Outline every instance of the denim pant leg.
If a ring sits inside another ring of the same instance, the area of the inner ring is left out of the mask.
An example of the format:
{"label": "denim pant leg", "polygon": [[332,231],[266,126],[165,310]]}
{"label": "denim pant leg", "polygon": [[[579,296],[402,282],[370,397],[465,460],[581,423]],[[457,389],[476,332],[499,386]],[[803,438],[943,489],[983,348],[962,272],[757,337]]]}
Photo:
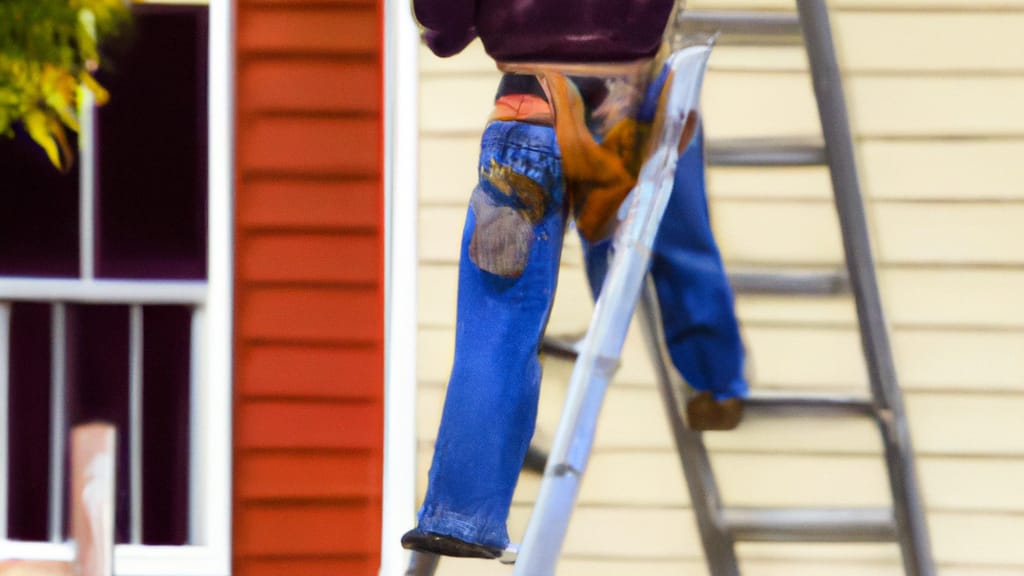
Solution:
{"label": "denim pant leg", "polygon": [[[733,294],[710,226],[705,185],[704,142],[699,131],[691,144],[680,158],[675,175],[673,191],[655,242],[651,270],[660,306],[665,341],[673,363],[690,386],[701,391],[711,391],[717,399],[746,396],[748,388],[744,373],[744,350],[735,313]],[[611,239],[590,245],[584,242],[587,272],[595,297],[606,273]]]}
{"label": "denim pant leg", "polygon": [[480,160],[481,182],[474,191],[462,241],[459,282],[455,356],[431,470],[426,498],[420,513],[420,528],[479,544],[502,547],[508,544],[506,521],[518,475],[534,429],[540,382],[539,345],[554,297],[565,222],[565,211],[558,153],[552,128],[513,122],[493,122],[484,133]]}

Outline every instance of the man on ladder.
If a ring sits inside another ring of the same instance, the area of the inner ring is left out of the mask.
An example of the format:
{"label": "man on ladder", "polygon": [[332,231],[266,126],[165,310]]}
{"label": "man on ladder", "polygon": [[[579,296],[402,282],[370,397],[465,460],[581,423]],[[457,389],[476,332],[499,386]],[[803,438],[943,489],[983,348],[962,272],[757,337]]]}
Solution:
{"label": "man on ladder", "polygon": [[[611,242],[607,238],[619,205],[636,182],[636,165],[613,145],[610,131],[605,139],[573,138],[563,127],[570,115],[590,122],[614,96],[603,82],[574,76],[569,86],[551,87],[531,75],[505,75],[499,88],[494,112],[482,138],[479,184],[472,193],[461,248],[455,358],[419,525],[401,539],[405,548],[451,556],[497,558],[509,544],[506,521],[519,471],[533,432],[540,381],[539,347],[554,296],[566,219],[571,209],[587,250],[587,271],[596,296],[603,278]],[[710,231],[703,181],[703,144],[699,135],[680,160],[666,221],[655,246],[652,271],[663,313],[663,328],[671,358],[688,383],[701,392],[688,406],[689,424],[696,429],[731,429],[739,423],[748,386],[743,374],[744,353],[733,308],[733,296]],[[415,10],[428,46],[440,57],[457,54],[479,34],[489,55],[502,62],[628,62],[654,58],[673,10],[673,0],[414,0]],[[652,122],[659,94],[655,80],[636,119],[624,119],[640,125]],[[622,142],[636,142],[636,130]]]}

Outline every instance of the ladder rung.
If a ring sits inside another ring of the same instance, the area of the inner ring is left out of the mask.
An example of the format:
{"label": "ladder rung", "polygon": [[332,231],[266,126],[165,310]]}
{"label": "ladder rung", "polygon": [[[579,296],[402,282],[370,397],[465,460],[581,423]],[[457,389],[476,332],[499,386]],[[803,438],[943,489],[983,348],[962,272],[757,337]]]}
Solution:
{"label": "ladder rung", "polygon": [[546,466],[549,454],[547,450],[538,446],[531,442],[529,446],[523,463],[522,470],[536,473],[543,474]]}
{"label": "ladder rung", "polygon": [[547,355],[570,360],[575,360],[579,353],[579,345],[583,337],[566,337],[544,336],[541,345],[541,352]]}
{"label": "ladder rung", "polygon": [[710,140],[707,145],[707,156],[709,165],[731,167],[774,166],[814,166],[825,165],[827,161],[824,144],[819,140],[804,138],[740,138],[736,139]]}
{"label": "ladder rung", "polygon": [[736,508],[722,510],[722,520],[735,541],[778,542],[890,542],[897,540],[897,531],[894,517],[891,509],[781,509]]}
{"label": "ladder rung", "polygon": [[745,403],[745,409],[749,412],[765,413],[769,412],[782,415],[827,416],[848,415],[873,417],[876,413],[872,400],[868,398],[853,396],[819,394],[815,395],[807,394],[756,393],[748,397]]}
{"label": "ladder rung", "polygon": [[840,271],[826,272],[770,272],[736,271],[729,274],[731,285],[736,292],[748,294],[791,294],[814,295],[833,295],[847,293],[850,288],[849,282],[846,274]]}
{"label": "ladder rung", "polygon": [[802,30],[796,13],[775,12],[707,11],[685,11],[681,19],[683,33],[703,33],[707,34],[722,33],[718,43],[736,45],[791,45],[802,44]]}

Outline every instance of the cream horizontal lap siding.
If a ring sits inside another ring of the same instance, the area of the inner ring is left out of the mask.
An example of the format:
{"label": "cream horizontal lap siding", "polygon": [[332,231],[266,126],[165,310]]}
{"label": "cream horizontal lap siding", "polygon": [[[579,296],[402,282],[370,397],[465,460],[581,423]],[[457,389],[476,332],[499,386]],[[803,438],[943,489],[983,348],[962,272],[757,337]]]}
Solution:
{"label": "cream horizontal lap siding", "polygon": [[[1024,0],[833,0],[832,6],[882,290],[900,379],[905,391],[936,558],[943,576],[1007,576],[1024,574],[1024,357],[1024,43]],[[608,402],[558,574],[657,576],[706,573],[683,479],[641,339],[632,334]],[[424,51],[421,58],[419,403],[420,473],[417,489],[421,499],[453,350],[458,247],[468,196],[475,183],[478,141],[499,75],[476,43],[460,57],[442,61]],[[874,506],[889,502],[877,433],[867,421],[749,420],[735,433],[707,435],[725,499],[736,505]],[[712,217],[726,262],[733,269],[754,266],[829,270],[841,266],[842,248],[825,169],[714,169],[710,175]],[[799,299],[743,295],[738,301],[756,389],[865,392],[867,381],[850,297]],[[719,47],[703,95],[708,138],[819,134],[804,55],[798,49]],[[741,545],[745,575],[901,575],[895,545]],[[550,334],[580,334],[592,310],[576,239],[569,235]],[[547,361],[538,433],[541,445],[553,435],[570,366]],[[521,536],[540,478],[524,475],[509,522],[514,540]],[[690,0],[690,9],[788,9],[786,0]],[[443,561],[439,575],[511,574],[510,568],[480,561]]]}

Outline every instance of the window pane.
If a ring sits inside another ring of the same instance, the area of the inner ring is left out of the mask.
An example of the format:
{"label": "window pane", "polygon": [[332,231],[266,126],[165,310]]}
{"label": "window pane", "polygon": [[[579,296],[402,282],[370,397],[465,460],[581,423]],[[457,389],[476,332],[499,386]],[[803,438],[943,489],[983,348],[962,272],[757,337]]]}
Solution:
{"label": "window pane", "polygon": [[[67,174],[63,174],[50,163],[43,150],[25,134],[19,130],[13,140],[0,135],[0,213],[0,275],[45,276],[73,276],[78,274],[78,241],[79,229],[78,164],[74,165]],[[75,133],[68,133],[72,141],[76,139]]]}
{"label": "window pane", "polygon": [[13,304],[11,314],[9,413],[9,456],[8,500],[9,504],[8,533],[13,540],[47,540],[50,433],[50,357],[51,307],[47,304]]}
{"label": "window pane", "polygon": [[99,237],[97,268],[99,276],[125,278],[204,278],[206,265],[207,121],[207,34],[206,7],[196,6],[137,7],[131,39],[111,50],[111,68],[100,76],[112,95],[109,103],[98,110],[99,183],[98,187]]}
{"label": "window pane", "polygon": [[189,418],[191,309],[179,306],[150,306],[144,308],[143,405],[143,544],[186,544],[188,539]]}
{"label": "window pane", "polygon": [[115,509],[116,526],[115,533],[118,542],[128,542],[130,533],[129,430],[129,309],[124,306],[102,305],[75,305],[67,308],[67,372],[69,421],[71,426],[97,420],[109,422],[117,426],[117,467]]}

